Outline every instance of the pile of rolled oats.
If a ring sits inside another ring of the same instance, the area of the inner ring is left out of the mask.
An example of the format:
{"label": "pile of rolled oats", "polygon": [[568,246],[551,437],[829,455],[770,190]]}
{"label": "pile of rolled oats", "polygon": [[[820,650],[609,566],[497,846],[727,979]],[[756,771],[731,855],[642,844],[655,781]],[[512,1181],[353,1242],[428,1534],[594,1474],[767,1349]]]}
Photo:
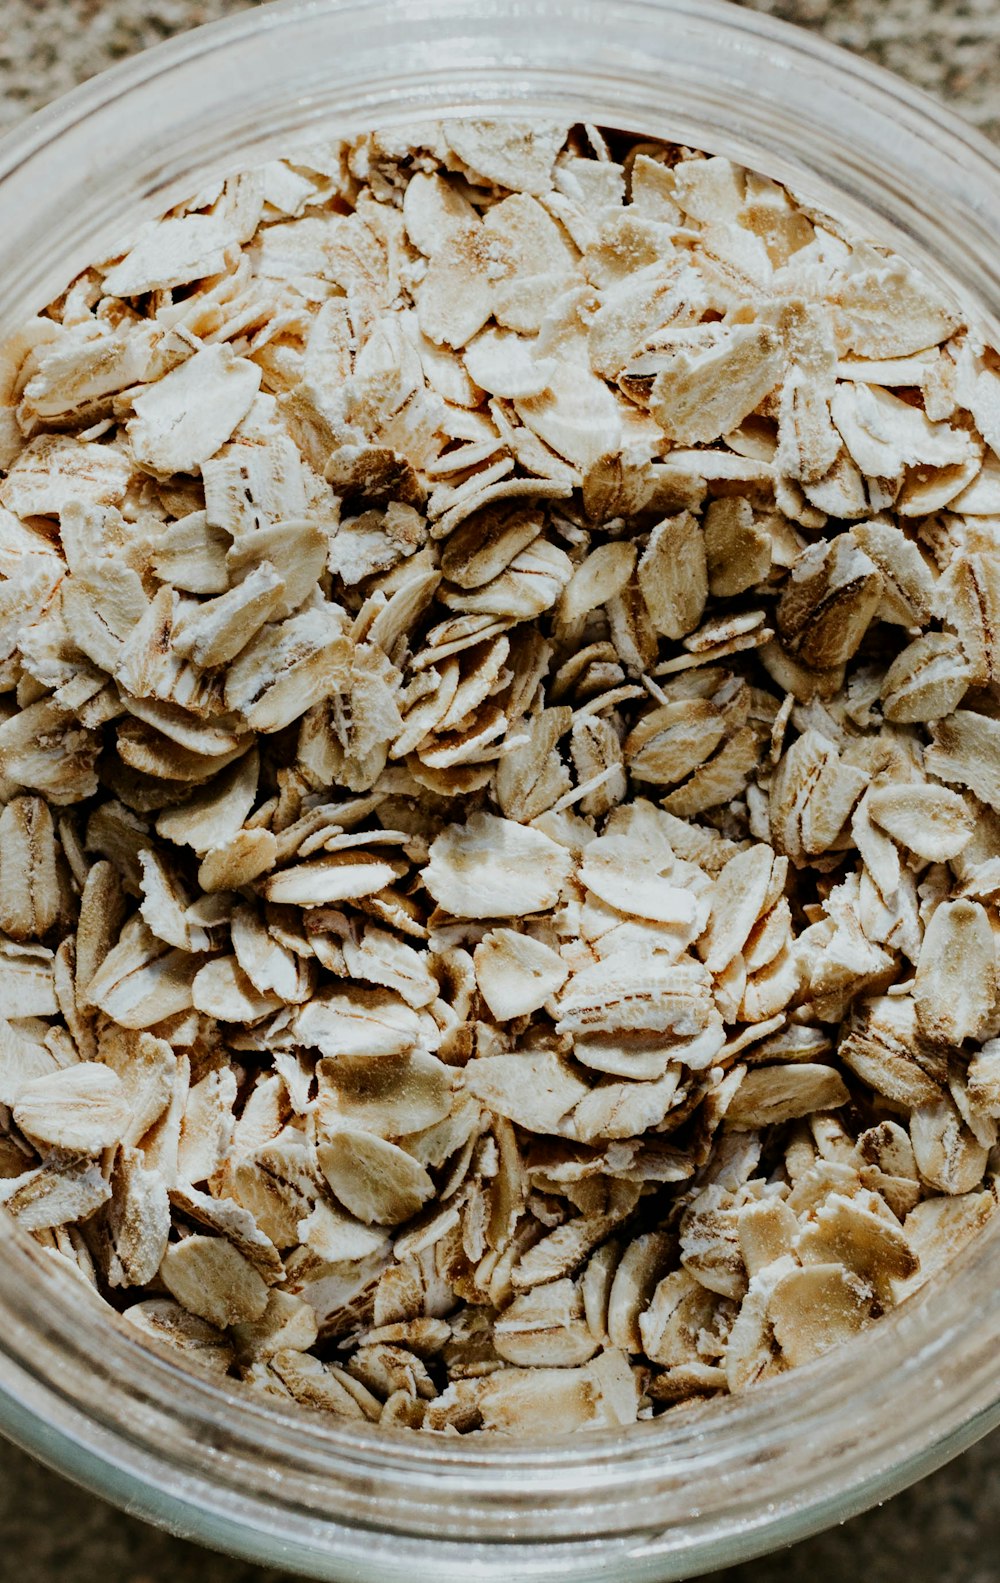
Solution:
{"label": "pile of rolled oats", "polygon": [[724,159],[593,130],[455,122],[312,148],[211,188],[143,230],[129,252],[89,269],[0,356],[0,1188],[19,1226],[149,1338],[261,1390],[342,1416],[448,1432],[488,1428],[525,1434],[631,1422],[691,1398],[737,1390],[820,1355],[899,1303],[987,1221],[997,1199],[1000,1038],[996,943],[1000,914],[1000,366],[909,267]]}

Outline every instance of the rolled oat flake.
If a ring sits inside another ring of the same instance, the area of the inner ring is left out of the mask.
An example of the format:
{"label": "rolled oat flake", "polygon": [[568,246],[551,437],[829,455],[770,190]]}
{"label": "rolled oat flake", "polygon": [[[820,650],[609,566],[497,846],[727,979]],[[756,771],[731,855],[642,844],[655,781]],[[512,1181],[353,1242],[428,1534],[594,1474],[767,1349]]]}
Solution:
{"label": "rolled oat flake", "polygon": [[907,263],[726,159],[595,128],[460,121],[310,146],[209,188],[79,275],[0,355],[0,1196],[20,1229],[155,1347],[317,1412],[429,1431],[528,1435],[629,1424],[690,1400],[740,1391],[841,1345],[908,1297],[985,1223],[996,1208],[1000,1103],[1000,360]]}

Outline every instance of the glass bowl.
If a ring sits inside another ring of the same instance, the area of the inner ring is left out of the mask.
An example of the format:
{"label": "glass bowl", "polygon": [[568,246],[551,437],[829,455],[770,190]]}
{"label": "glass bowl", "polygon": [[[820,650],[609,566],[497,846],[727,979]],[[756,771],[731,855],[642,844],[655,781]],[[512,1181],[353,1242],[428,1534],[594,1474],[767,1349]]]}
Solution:
{"label": "glass bowl", "polygon": [[[55,1468],[121,1506],[210,1545],[322,1578],[437,1583],[550,1579],[674,1579],[745,1559],[854,1514],[925,1474],[1000,1422],[1000,1217],[937,1279],[851,1346],[737,1398],[679,1410],[644,1426],[546,1443],[427,1437],[308,1415],[192,1374],[138,1342],[132,1331],[7,1224],[0,1266],[0,1429]],[[285,150],[306,135],[468,113],[593,120],[718,151],[789,183],[800,198],[829,209],[862,234],[895,247],[958,299],[976,329],[1000,345],[1000,164],[987,144],[927,96],[809,35],[716,0],[293,0],[244,13],[130,60],[35,116],[0,144],[0,337],[61,289],[76,270],[211,177]]]}

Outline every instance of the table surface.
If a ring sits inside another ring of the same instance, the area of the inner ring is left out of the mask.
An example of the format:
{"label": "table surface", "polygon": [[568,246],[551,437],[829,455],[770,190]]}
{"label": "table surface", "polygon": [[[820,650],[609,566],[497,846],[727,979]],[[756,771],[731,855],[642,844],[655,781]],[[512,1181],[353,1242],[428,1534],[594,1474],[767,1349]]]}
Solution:
{"label": "table surface", "polygon": [[[953,1463],[883,1506],[821,1535],[759,1561],[714,1574],[714,1583],[836,1583],[854,1576],[877,1583],[1000,1583],[1000,1430]],[[0,1583],[246,1583],[293,1583],[289,1576],[217,1555],[148,1527],[70,1485],[17,1450],[0,1442]],[[752,7],[816,29],[934,92],[1000,142],[1000,0],[743,0]],[[249,8],[260,0],[0,0],[0,131],[81,80],[125,56],[200,23]]]}

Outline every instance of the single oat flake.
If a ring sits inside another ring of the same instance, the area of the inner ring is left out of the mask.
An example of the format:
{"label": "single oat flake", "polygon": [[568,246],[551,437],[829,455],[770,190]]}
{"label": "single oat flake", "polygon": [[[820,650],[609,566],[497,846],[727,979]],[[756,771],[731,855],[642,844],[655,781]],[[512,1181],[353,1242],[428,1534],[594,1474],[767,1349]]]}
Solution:
{"label": "single oat flake", "polygon": [[997,358],[911,268],[728,160],[615,132],[462,120],[322,145],[232,178],[142,229],[128,249],[89,268],[5,349],[0,491],[0,1195],[22,1235],[98,1292],[146,1344],[309,1411],[433,1432],[537,1435],[621,1426],[757,1384],[850,1341],[941,1269],[995,1212],[1000,1170],[1000,377]]}

